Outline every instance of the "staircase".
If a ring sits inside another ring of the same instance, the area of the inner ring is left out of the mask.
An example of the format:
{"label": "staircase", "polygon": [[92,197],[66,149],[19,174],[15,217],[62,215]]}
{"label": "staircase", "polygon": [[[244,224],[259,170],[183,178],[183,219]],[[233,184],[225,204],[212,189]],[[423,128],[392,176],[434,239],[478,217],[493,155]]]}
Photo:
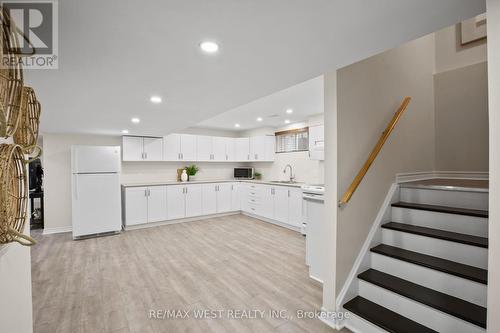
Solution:
{"label": "staircase", "polygon": [[488,256],[488,191],[486,182],[447,180],[402,183],[391,206],[388,221],[381,224],[374,239],[375,243],[366,254],[365,265],[352,283],[350,300],[343,304],[343,308],[351,313],[351,317],[344,324],[355,332],[398,332],[410,333],[414,332],[473,333],[486,331],[487,266]]}

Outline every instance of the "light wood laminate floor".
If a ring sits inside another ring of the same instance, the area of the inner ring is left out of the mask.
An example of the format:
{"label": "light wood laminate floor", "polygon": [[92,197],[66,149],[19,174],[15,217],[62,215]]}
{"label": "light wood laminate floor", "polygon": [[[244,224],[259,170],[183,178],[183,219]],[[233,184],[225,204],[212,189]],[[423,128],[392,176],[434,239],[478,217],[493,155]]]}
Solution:
{"label": "light wood laminate floor", "polygon": [[[317,319],[295,319],[296,310],[317,311],[321,306],[322,287],[308,277],[305,261],[305,238],[298,233],[241,215],[234,215],[198,221],[125,232],[119,235],[76,241],[72,241],[70,233],[45,236],[35,233],[38,244],[32,250],[34,333],[123,332],[156,332],[335,332]],[[150,319],[150,310],[189,310],[190,319]],[[263,319],[230,319],[232,310],[262,310],[266,312]],[[203,309],[221,310],[222,319],[193,319],[194,311]],[[286,310],[286,318],[273,318],[268,315],[269,310]]]}

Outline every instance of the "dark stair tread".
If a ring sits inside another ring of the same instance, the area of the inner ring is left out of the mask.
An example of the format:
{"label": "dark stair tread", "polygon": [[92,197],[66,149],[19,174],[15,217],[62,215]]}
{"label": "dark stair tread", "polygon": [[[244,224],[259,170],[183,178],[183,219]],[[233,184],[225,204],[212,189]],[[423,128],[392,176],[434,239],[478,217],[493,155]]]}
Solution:
{"label": "dark stair tread", "polygon": [[391,333],[437,333],[437,332],[399,314],[366,299],[360,296],[355,297],[343,305],[345,309],[353,313],[375,325]]}
{"label": "dark stair tread", "polygon": [[488,211],[486,210],[469,209],[465,208],[453,207],[434,205],[414,203],[404,202],[399,202],[391,204],[394,207],[405,208],[430,211],[444,213],[455,214],[460,215],[464,215],[476,217],[488,218]]}
{"label": "dark stair tread", "polygon": [[371,249],[372,252],[387,256],[436,270],[467,279],[484,284],[487,284],[488,271],[484,269],[448,260],[403,249],[383,244],[381,244]]}
{"label": "dark stair tread", "polygon": [[455,297],[411,282],[373,269],[370,269],[358,275],[358,278],[408,298],[426,305],[456,317],[486,329],[486,321],[487,313],[486,308]]}
{"label": "dark stair tread", "polygon": [[383,224],[382,227],[383,228],[419,235],[465,244],[476,246],[484,248],[488,248],[488,238],[464,234],[452,232],[449,231],[436,229],[395,222],[388,222],[390,223]]}

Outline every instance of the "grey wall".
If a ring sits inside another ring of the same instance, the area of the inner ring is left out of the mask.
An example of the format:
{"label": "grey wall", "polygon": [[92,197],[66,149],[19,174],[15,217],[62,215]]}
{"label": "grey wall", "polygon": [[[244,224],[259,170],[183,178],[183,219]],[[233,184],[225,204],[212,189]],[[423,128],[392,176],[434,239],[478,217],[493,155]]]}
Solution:
{"label": "grey wall", "polygon": [[439,73],[434,76],[435,98],[436,142],[436,169],[442,171],[488,171],[488,85],[487,62]]}
{"label": "grey wall", "polygon": [[[337,142],[333,142],[332,137],[327,137],[326,146],[337,145],[338,151],[338,196],[346,189],[361,166],[404,97],[409,94],[413,99],[408,109],[350,202],[343,208],[338,210],[337,221],[336,284],[337,292],[341,289],[365,239],[373,223],[375,217],[397,173],[435,170],[435,134],[433,76],[434,68],[434,36],[430,35],[368,59],[341,69],[337,71],[338,127]],[[324,112],[335,112],[332,107]],[[324,119],[329,119],[327,114]]]}

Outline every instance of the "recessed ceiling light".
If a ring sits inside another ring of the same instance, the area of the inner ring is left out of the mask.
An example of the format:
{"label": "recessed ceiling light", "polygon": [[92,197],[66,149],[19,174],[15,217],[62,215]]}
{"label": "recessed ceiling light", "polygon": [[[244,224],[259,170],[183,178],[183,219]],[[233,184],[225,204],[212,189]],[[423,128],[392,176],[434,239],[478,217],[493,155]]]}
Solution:
{"label": "recessed ceiling light", "polygon": [[289,121],[288,119],[284,121],[286,125],[287,124],[290,124],[290,119]]}
{"label": "recessed ceiling light", "polygon": [[204,52],[209,53],[215,53],[218,51],[219,47],[217,43],[209,41],[205,41],[200,44],[200,47]]}
{"label": "recessed ceiling light", "polygon": [[288,114],[292,114],[293,113],[293,109],[287,109],[286,112]]}
{"label": "recessed ceiling light", "polygon": [[240,126],[239,122],[238,124],[237,122],[234,126],[234,127],[239,128]]}
{"label": "recessed ceiling light", "polygon": [[262,122],[263,120],[263,118],[262,117],[258,117],[256,120],[259,122]]}
{"label": "recessed ceiling light", "polygon": [[157,104],[161,103],[162,102],[162,98],[159,96],[151,96],[150,99],[151,102]]}
{"label": "recessed ceiling light", "polygon": [[140,123],[140,119],[136,117],[135,117],[131,119],[132,123],[136,123],[134,124]]}
{"label": "recessed ceiling light", "polygon": [[121,133],[126,134],[130,133],[129,132],[128,130],[122,130]]}

